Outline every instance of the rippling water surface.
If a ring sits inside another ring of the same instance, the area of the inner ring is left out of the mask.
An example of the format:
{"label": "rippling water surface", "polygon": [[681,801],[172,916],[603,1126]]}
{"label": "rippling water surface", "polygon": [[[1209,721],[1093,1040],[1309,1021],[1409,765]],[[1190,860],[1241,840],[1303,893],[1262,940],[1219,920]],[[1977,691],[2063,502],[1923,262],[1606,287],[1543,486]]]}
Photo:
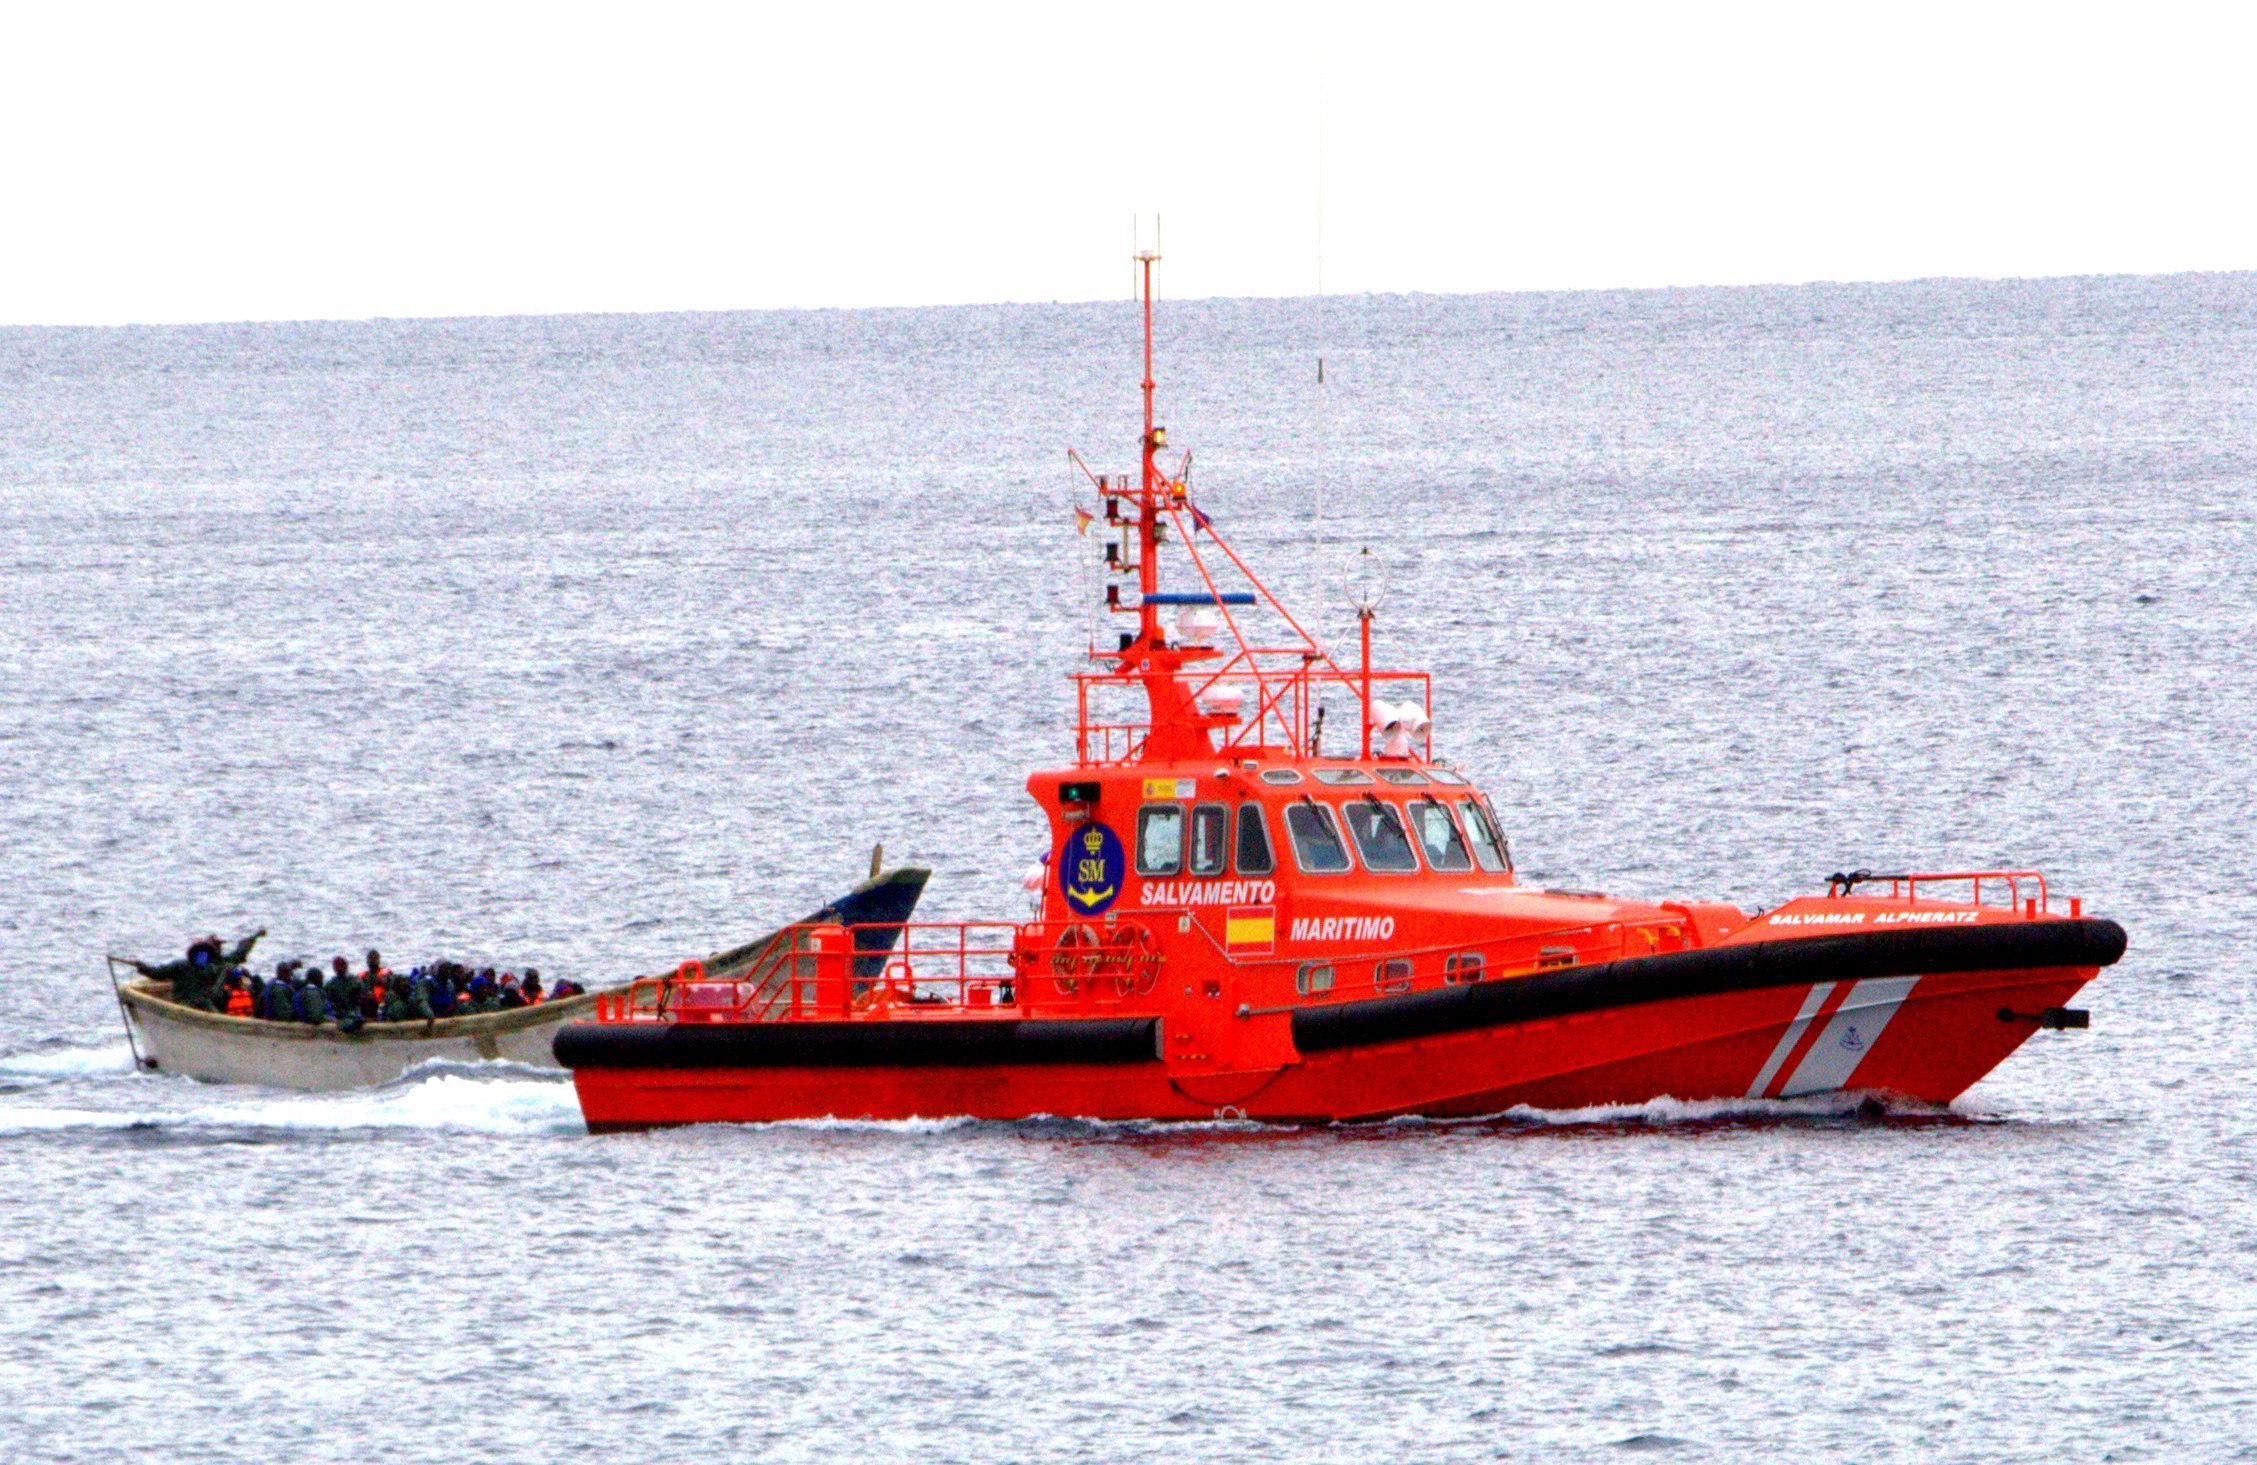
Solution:
{"label": "rippling water surface", "polygon": [[1836,1105],[1684,1106],[1318,1132],[1212,1127],[813,1124],[590,1139],[565,1084],[528,1070],[452,1068],[347,1097],[281,1095],[132,1072],[100,958],[171,953],[190,932],[270,926],[273,956],[359,950],[488,958],[593,979],[653,968],[803,913],[856,876],[872,843],[936,869],[930,913],[1015,916],[1017,871],[1043,838],[1024,773],[1066,757],[1064,684],[1087,629],[1065,447],[1132,467],[1135,343],[1127,305],[0,333],[0,1454],[20,1459],[404,1460],[844,1458],[2230,1458],[2257,1438],[2257,1146],[2244,1093],[2253,1054],[2248,858],[2257,700],[2257,276],[1329,302],[1321,409],[1310,301],[1164,304],[1162,410],[1215,518],[1325,633],[1345,642],[1344,561],[1367,543],[1389,567],[1382,654],[1438,673],[1438,740],[1488,782],[1533,880],[1771,904],[1843,867],[2035,865],[2131,930],[2131,954],[2087,991],[2091,1032],[2042,1036],[1948,1113],[1861,1117]]}

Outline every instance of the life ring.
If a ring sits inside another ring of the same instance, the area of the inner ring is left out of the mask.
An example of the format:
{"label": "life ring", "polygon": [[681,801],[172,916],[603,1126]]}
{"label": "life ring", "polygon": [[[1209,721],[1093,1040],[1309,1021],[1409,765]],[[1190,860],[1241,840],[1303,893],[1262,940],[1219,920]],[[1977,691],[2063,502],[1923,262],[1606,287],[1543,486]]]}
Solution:
{"label": "life ring", "polygon": [[877,980],[864,985],[852,1000],[852,1008],[858,1012],[876,1011],[882,1012],[896,1005],[916,1003],[916,989],[913,974],[906,962],[896,958],[886,968]]}
{"label": "life ring", "polygon": [[705,971],[702,961],[685,959],[671,977],[660,980],[655,1012],[660,1017],[666,1016],[678,997],[687,999],[687,985],[704,981]]}
{"label": "life ring", "polygon": [[1109,930],[1104,937],[1101,961],[1103,974],[1111,979],[1116,991],[1123,997],[1141,996],[1150,992],[1156,983],[1158,968],[1158,951],[1147,927],[1136,921],[1121,921]]}
{"label": "life ring", "polygon": [[1095,976],[1104,962],[1104,939],[1094,927],[1084,924],[1068,926],[1060,933],[1051,950],[1050,966],[1059,991],[1067,996],[1079,993],[1081,979]]}

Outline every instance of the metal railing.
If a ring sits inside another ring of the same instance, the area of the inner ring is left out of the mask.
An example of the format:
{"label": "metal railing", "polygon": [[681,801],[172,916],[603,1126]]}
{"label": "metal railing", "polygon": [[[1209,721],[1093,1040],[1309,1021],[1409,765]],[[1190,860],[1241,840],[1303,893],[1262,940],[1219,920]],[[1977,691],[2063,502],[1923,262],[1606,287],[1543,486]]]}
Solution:
{"label": "metal railing", "polygon": [[[1174,922],[1182,935],[1205,944],[1215,972],[1255,978],[1256,994],[1271,988],[1282,1006],[1247,1006],[1249,1012],[1280,1011],[1332,1001],[1523,977],[1553,969],[1682,950],[1694,940],[1691,916],[1677,914],[1435,944],[1305,956],[1249,955],[1231,952],[1195,911],[1170,909],[1093,921],[933,922],[854,926],[799,925],[782,929],[732,970],[708,973],[695,962],[668,976],[639,979],[620,993],[597,998],[596,1016],[603,1021],[748,1022],[1046,1014],[1116,1010],[1152,997],[1166,956],[1155,933]],[[1837,875],[1831,893],[1843,896],[1866,884],[1881,888],[1866,898],[1916,904],[1937,887],[1966,886],[1970,904],[2037,914],[2051,911],[2043,873],[2028,869]],[[1330,984],[1294,1000],[1296,972],[1312,965],[1332,968]]]}
{"label": "metal railing", "polygon": [[[782,929],[760,955],[737,971],[714,973],[691,961],[670,975],[637,979],[620,993],[598,999],[598,1021],[762,1022],[1018,1011],[1111,1008],[1153,992],[1162,958],[1151,932],[1140,920],[1106,922],[1050,921],[869,924],[854,926],[799,925]],[[880,956],[864,942],[881,937],[890,948]]]}
{"label": "metal railing", "polygon": [[[1364,678],[1290,648],[1255,648],[1236,653],[1215,666],[1179,676],[1186,699],[1195,707],[1225,686],[1242,686],[1250,693],[1236,712],[1200,713],[1195,720],[1215,733],[1218,753],[1262,747],[1310,748],[1317,723],[1317,699],[1325,690],[1344,691],[1351,697],[1350,712],[1360,720]],[[1077,673],[1076,760],[1087,765],[1135,761],[1153,724],[1150,718],[1104,718],[1093,706],[1093,696],[1114,692],[1148,695],[1145,674],[1134,672]],[[1396,697],[1412,699],[1432,718],[1430,673],[1373,670],[1368,677],[1373,701]],[[1350,750],[1361,728],[1353,721],[1333,728],[1338,747]],[[1420,757],[1431,761],[1433,745],[1431,726],[1415,741]],[[1358,757],[1360,752],[1346,751],[1334,756]]]}
{"label": "metal railing", "polygon": [[[2000,904],[2032,914],[2050,912],[2050,898],[2045,875],[2035,870],[1994,869],[1984,870],[1882,874],[1862,870],[1828,877],[1829,896],[1854,894],[1858,886],[1886,884],[1886,894],[1875,892],[1861,898],[1899,900],[1911,905],[1922,898],[1921,887],[1968,885],[1965,903],[1979,906]],[[2003,890],[2005,901],[1985,901],[1985,893]],[[1947,897],[1929,894],[1928,899],[1941,900]]]}

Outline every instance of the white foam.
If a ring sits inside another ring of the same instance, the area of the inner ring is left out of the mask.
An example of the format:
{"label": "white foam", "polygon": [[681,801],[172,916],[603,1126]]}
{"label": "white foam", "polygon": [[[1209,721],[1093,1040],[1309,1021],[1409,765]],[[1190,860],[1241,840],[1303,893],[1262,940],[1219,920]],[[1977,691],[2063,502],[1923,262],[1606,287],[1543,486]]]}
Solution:
{"label": "white foam", "polygon": [[0,1056],[0,1079],[57,1081],[81,1077],[109,1076],[134,1073],[135,1065],[131,1047],[123,1040],[96,1047],[74,1046],[51,1046]]}
{"label": "white foam", "polygon": [[914,1135],[932,1135],[948,1133],[985,1122],[968,1116],[942,1118],[911,1118],[894,1120],[824,1117],[746,1123],[738,1127],[763,1130],[797,1130],[815,1132],[863,1132]]}
{"label": "white foam", "polygon": [[45,1108],[30,1106],[0,1105],[0,1134],[49,1132],[88,1129],[120,1129],[147,1122],[143,1117],[132,1113],[66,1108]]}
{"label": "white foam", "polygon": [[280,1095],[256,1091],[244,1099],[162,1110],[120,1111],[0,1103],[0,1133],[115,1129],[139,1126],[201,1130],[276,1130],[315,1133],[416,1130],[506,1135],[578,1133],[584,1124],[570,1083],[552,1079],[479,1079],[454,1073],[372,1090],[335,1094]]}
{"label": "white foam", "polygon": [[[434,1061],[381,1088],[329,1094],[292,1094],[240,1089],[219,1102],[136,1111],[0,1103],[0,1133],[112,1130],[136,1126],[332,1133],[415,1130],[503,1135],[571,1134],[584,1128],[576,1094],[568,1081],[522,1064]],[[1674,1099],[1570,1109],[1515,1108],[1476,1120],[1399,1119],[1382,1127],[1508,1122],[1561,1127],[1632,1124],[1663,1126],[1737,1120],[1838,1118],[1859,1111],[1869,1096],[1850,1091],[1786,1099]],[[56,1048],[0,1058],[0,1075],[49,1078],[133,1072],[131,1055],[121,1043],[113,1048]],[[956,1116],[894,1120],[824,1117],[746,1124],[747,1129],[930,1136],[953,1133],[986,1122]],[[1261,1131],[1278,1127],[1244,1119],[1111,1121],[1037,1116],[1019,1124],[1129,1134]],[[1928,1106],[1889,1104],[1888,1114],[1950,1114]],[[165,1086],[166,1099],[216,1090]]]}
{"label": "white foam", "polygon": [[385,1091],[442,1076],[453,1075],[484,1081],[511,1078],[533,1079],[551,1083],[564,1082],[558,1069],[505,1059],[475,1059],[436,1057],[423,1060],[406,1069],[400,1077],[382,1086]]}
{"label": "white foam", "polygon": [[[1636,1104],[1600,1105],[1574,1109],[1540,1109],[1520,1105],[1491,1117],[1521,1122],[1561,1126],[1632,1123],[1667,1125],[1739,1119],[1799,1119],[1839,1117],[1857,1112],[1874,1097],[1856,1091],[1837,1091],[1785,1099],[1723,1098],[1689,1101],[1666,1096]],[[1885,1113],[1945,1113],[1927,1106],[1884,1102]]]}
{"label": "white foam", "polygon": [[444,1073],[375,1090],[335,1094],[275,1096],[192,1112],[188,1122],[264,1128],[321,1131],[376,1130],[439,1130],[496,1134],[558,1133],[583,1127],[575,1091],[567,1081],[518,1078],[480,1079],[457,1073]]}
{"label": "white foam", "polygon": [[1014,1127],[1039,1131],[1047,1129],[1075,1133],[1142,1135],[1197,1133],[1291,1132],[1295,1127],[1267,1124],[1242,1118],[1174,1120],[1137,1119],[1119,1120],[1039,1114],[1018,1119],[1002,1120],[960,1116],[887,1120],[860,1118],[819,1117],[747,1122],[734,1127],[750,1129],[819,1132],[862,1132],[904,1135],[939,1135],[973,1127]]}

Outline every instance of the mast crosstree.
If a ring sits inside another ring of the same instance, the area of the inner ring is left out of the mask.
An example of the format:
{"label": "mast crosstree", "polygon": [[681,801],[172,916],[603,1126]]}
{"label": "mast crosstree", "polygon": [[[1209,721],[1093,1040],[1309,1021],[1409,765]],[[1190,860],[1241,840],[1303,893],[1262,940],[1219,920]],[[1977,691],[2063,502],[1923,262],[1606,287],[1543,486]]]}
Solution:
{"label": "mast crosstree", "polygon": [[[1366,757],[1381,693],[1402,695],[1431,720],[1431,681],[1425,672],[1373,670],[1368,661],[1368,611],[1362,623],[1367,649],[1357,671],[1346,670],[1262,582],[1193,500],[1187,451],[1171,474],[1160,461],[1169,439],[1157,416],[1154,335],[1156,249],[1134,253],[1138,272],[1142,335],[1140,471],[1135,479],[1092,473],[1077,452],[1071,459],[1090,477],[1104,505],[1107,571],[1122,579],[1134,573],[1134,603],[1125,602],[1119,579],[1106,585],[1105,609],[1136,616],[1136,631],[1122,633],[1115,648],[1092,648],[1092,657],[1107,669],[1078,675],[1077,757],[1086,762],[1162,762],[1212,755],[1314,757],[1322,693],[1336,689],[1357,704],[1365,745],[1344,755]],[[1162,588],[1161,553],[1170,544],[1180,545],[1197,583],[1183,588]],[[1117,694],[1124,690],[1143,692],[1143,717],[1123,716]],[[1173,634],[1161,618],[1164,608],[1179,612]],[[1432,758],[1431,731],[1422,734],[1421,757]]]}

